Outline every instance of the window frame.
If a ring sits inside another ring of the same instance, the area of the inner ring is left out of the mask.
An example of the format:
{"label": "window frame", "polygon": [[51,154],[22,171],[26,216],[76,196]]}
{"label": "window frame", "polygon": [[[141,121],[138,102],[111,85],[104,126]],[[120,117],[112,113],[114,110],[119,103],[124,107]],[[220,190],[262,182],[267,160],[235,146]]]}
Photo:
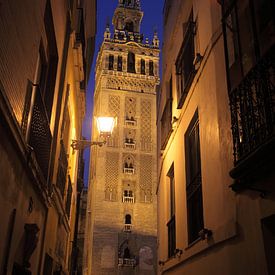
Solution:
{"label": "window frame", "polygon": [[177,82],[178,106],[177,107],[178,109],[182,108],[189,91],[192,84],[197,71],[194,64],[195,54],[195,43],[196,27],[196,23],[193,19],[193,9],[190,15],[188,21],[181,48],[177,57],[175,65],[176,68]]}
{"label": "window frame", "polygon": [[203,199],[202,190],[201,167],[200,133],[199,128],[199,122],[198,111],[197,109],[192,119],[184,136],[185,146],[185,155],[186,185],[186,201],[188,236],[188,243],[191,244],[201,237],[199,237],[199,233],[204,227]]}

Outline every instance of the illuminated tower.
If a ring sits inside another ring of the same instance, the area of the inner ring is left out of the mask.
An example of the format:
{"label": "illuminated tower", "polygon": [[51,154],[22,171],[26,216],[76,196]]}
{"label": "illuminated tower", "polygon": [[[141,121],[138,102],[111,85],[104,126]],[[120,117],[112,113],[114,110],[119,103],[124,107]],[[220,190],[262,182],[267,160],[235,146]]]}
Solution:
{"label": "illuminated tower", "polygon": [[[86,248],[86,257],[87,273],[96,275],[103,274],[156,274],[156,264],[157,207],[156,198],[157,171],[156,158],[156,93],[159,82],[159,41],[156,32],[151,43],[140,34],[140,26],[143,15],[139,1],[135,0],[124,1],[120,0],[113,17],[114,34],[107,25],[104,35],[104,40],[97,58],[96,73],[96,81],[94,97],[94,116],[116,116],[117,124],[113,134],[104,147],[92,147],[91,153]],[[93,130],[93,140],[100,139]]]}

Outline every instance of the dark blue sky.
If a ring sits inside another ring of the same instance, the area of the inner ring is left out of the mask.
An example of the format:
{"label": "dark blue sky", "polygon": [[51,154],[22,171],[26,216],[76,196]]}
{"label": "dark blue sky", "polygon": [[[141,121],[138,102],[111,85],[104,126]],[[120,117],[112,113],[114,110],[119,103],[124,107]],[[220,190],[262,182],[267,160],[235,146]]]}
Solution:
{"label": "dark blue sky", "polygon": [[[95,68],[95,63],[99,48],[103,40],[103,36],[105,29],[107,20],[111,23],[114,11],[118,4],[118,0],[97,0],[97,33],[95,51],[93,66],[91,71],[90,80],[87,88],[86,107],[86,117],[83,126],[83,136],[88,139],[90,139],[91,133],[92,99],[93,97],[94,86]],[[141,28],[141,33],[143,33],[145,38],[148,37],[150,42],[152,40],[154,29],[157,29],[160,41],[160,46],[162,43],[162,12],[164,0],[140,0],[141,8],[144,13]],[[88,176],[89,158],[90,150],[86,149],[84,153],[85,163],[85,173],[84,180],[86,186],[88,181]]]}

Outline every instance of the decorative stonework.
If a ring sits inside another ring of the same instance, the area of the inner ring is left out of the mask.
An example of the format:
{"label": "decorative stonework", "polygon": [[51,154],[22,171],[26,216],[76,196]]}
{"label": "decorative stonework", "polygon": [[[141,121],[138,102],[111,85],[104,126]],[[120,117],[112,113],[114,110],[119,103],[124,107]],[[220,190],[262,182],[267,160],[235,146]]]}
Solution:
{"label": "decorative stonework", "polygon": [[109,77],[107,81],[106,88],[110,89],[121,90],[131,91],[140,92],[152,93],[153,90],[154,92],[154,83],[147,80],[137,79],[130,78],[114,77]]}
{"label": "decorative stonework", "polygon": [[106,200],[115,201],[117,200],[117,192],[119,169],[118,165],[117,165],[119,161],[119,153],[115,152],[106,152],[106,156],[105,175],[105,198]]}
{"label": "decorative stonework", "polygon": [[[120,109],[120,98],[119,96],[109,95],[108,110],[109,115],[117,118],[118,123],[119,123]],[[109,138],[107,142],[107,146],[112,147],[118,147],[119,145],[119,133],[117,128],[115,128],[113,132],[111,137]]]}
{"label": "decorative stonework", "polygon": [[140,194],[140,201],[143,202],[151,202],[152,200],[152,179],[153,181],[152,172],[153,159],[152,155],[141,155],[140,158],[140,172],[139,176],[140,176],[139,180]]}
{"label": "decorative stonework", "polygon": [[151,100],[144,99],[142,100],[141,101],[141,120],[140,124],[141,132],[141,150],[144,151],[151,151],[152,149],[152,104]]}
{"label": "decorative stonework", "polygon": [[132,119],[130,118],[135,119],[136,117],[136,108],[137,102],[136,98],[132,97],[126,97],[125,100],[125,117],[128,119]]}

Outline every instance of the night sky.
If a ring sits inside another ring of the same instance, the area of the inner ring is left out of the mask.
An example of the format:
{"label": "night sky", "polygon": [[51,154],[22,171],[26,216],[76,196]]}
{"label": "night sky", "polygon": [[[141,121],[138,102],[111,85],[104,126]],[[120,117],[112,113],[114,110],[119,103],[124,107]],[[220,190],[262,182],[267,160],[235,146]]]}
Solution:
{"label": "night sky", "polygon": [[[91,71],[90,80],[87,88],[86,103],[86,117],[83,126],[83,135],[86,139],[90,139],[91,133],[92,100],[93,96],[94,87],[95,67],[95,63],[98,52],[101,44],[103,40],[103,36],[106,26],[107,21],[111,24],[114,11],[118,4],[118,0],[97,0],[97,33],[95,51],[93,66]],[[142,10],[144,14],[141,26],[141,31],[144,35],[144,38],[148,37],[150,42],[152,41],[154,30],[157,29],[160,41],[160,45],[162,45],[162,12],[164,0],[140,0]],[[85,171],[84,182],[86,187],[88,182],[89,164],[89,158],[90,150],[86,149],[84,153],[85,163]],[[111,25],[111,30],[113,34],[113,29]]]}

